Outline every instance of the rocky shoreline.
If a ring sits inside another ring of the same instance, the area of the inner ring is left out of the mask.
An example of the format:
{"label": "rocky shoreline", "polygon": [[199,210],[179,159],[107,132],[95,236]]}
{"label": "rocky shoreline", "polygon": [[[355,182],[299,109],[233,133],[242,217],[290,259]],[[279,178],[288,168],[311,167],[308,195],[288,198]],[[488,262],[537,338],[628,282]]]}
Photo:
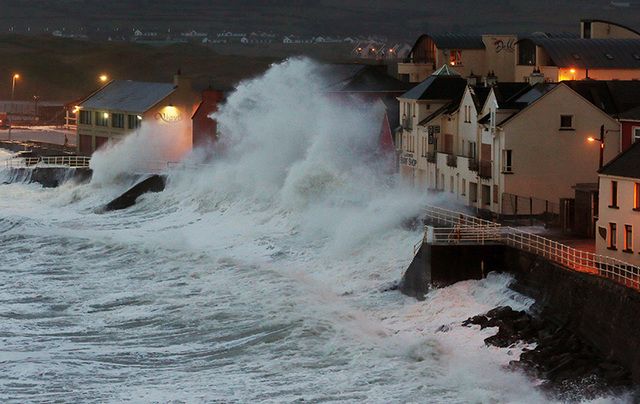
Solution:
{"label": "rocky shoreline", "polygon": [[521,343],[530,344],[536,348],[529,349],[524,348],[519,360],[510,362],[509,367],[513,369],[519,369],[533,377],[544,381],[541,387],[551,395],[557,398],[570,400],[577,397],[586,398],[595,398],[603,394],[630,391],[633,387],[630,371],[619,364],[609,360],[571,331],[567,325],[559,326],[541,318],[533,316],[523,311],[514,311],[510,306],[502,306],[491,310],[484,314],[472,317],[462,322],[463,326],[479,325],[483,329],[489,327],[498,327],[498,333],[485,339],[485,344],[506,348]]}

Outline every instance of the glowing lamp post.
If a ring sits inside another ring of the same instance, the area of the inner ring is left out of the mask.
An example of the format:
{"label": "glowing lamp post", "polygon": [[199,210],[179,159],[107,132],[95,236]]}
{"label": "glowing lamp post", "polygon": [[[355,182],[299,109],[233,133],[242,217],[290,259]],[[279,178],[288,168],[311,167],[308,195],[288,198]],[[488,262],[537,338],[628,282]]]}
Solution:
{"label": "glowing lamp post", "polygon": [[596,138],[592,136],[588,138],[589,143],[590,142],[596,142],[596,141],[600,142],[599,164],[599,168],[600,170],[603,166],[604,149],[605,145],[604,140],[605,134],[605,130],[604,125],[601,125],[600,130],[600,134],[599,138]]}
{"label": "glowing lamp post", "polygon": [[[12,80],[11,101],[11,112],[13,113],[15,109],[14,102],[14,97],[16,81],[20,79],[20,75],[16,73],[12,75]],[[8,116],[9,120],[8,139],[9,140],[11,140],[12,118]]]}
{"label": "glowing lamp post", "polygon": [[101,74],[99,77],[99,79],[100,83],[104,84],[108,81],[109,77],[105,74]]}

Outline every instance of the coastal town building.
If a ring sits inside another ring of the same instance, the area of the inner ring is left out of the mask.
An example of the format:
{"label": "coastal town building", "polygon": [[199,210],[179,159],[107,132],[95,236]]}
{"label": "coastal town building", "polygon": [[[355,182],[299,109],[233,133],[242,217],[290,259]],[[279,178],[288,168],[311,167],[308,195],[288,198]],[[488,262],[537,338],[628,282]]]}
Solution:
{"label": "coastal town building", "polygon": [[621,150],[619,123],[613,116],[579,93],[587,89],[576,85],[583,82],[543,83],[497,83],[476,85],[474,76],[465,80],[446,65],[426,80],[398,98],[401,105],[400,118],[403,123],[395,139],[400,158],[400,174],[415,186],[448,193],[458,203],[500,215],[540,214],[546,212],[559,213],[561,200],[574,199],[576,185],[596,182],[599,159],[599,148],[587,140],[597,135],[603,127],[605,134],[604,162],[609,161]]}
{"label": "coastal town building", "polygon": [[585,20],[580,22],[580,35],[563,33],[557,34],[538,32],[530,34],[506,35],[474,35],[458,33],[438,34],[424,34],[419,37],[406,58],[398,64],[398,73],[401,79],[413,83],[421,82],[440,66],[446,64],[452,66],[463,76],[480,75],[484,77],[494,76],[504,82],[527,82],[534,72],[542,76],[544,81],[553,82],[568,80],[594,79],[599,80],[629,80],[640,79],[640,34],[635,30],[616,23],[600,20]]}
{"label": "coastal town building", "polygon": [[513,81],[515,62],[515,45],[518,39],[516,35],[477,35],[455,34],[424,34],[418,38],[406,59],[398,64],[398,73],[403,80],[413,83],[420,82],[430,75],[439,67],[445,64],[454,68],[463,76],[487,74],[491,73],[504,81]]}
{"label": "coastal town building", "polygon": [[126,80],[113,80],[102,87],[78,104],[77,109],[77,146],[79,154],[90,155],[96,150],[106,144],[119,141],[129,134],[136,132],[144,125],[174,126],[176,142],[191,147],[192,131],[191,117],[197,104],[197,95],[192,91],[190,80],[178,73],[174,77],[173,83],[157,83]]}
{"label": "coastal town building", "polygon": [[622,153],[600,170],[599,189],[599,214],[597,223],[596,246],[597,253],[601,255],[610,256],[635,265],[640,265],[640,143],[634,143],[628,150]]}

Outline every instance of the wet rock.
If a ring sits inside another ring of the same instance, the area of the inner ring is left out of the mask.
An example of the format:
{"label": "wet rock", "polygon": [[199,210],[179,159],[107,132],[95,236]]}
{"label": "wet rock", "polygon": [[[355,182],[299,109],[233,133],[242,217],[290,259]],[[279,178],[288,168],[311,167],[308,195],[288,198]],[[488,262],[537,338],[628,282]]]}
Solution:
{"label": "wet rock", "polygon": [[519,360],[510,362],[508,368],[515,370],[520,370],[534,377],[546,380],[540,387],[557,398],[579,396],[588,398],[597,396],[614,388],[626,388],[632,386],[631,375],[629,371],[617,363],[606,360],[593,348],[571,331],[569,324],[557,326],[540,318],[534,317],[523,311],[514,311],[511,307],[503,306],[491,310],[485,314],[472,317],[463,322],[463,326],[479,325],[483,328],[490,327],[497,327],[499,332],[483,341],[488,345],[500,347],[509,347],[521,341],[536,343],[535,349],[523,349]]}
{"label": "wet rock", "polygon": [[125,209],[134,205],[138,197],[144,193],[153,192],[160,192],[164,190],[166,182],[166,178],[164,176],[156,175],[152,175],[134,186],[117,198],[108,203],[102,210],[104,212]]}

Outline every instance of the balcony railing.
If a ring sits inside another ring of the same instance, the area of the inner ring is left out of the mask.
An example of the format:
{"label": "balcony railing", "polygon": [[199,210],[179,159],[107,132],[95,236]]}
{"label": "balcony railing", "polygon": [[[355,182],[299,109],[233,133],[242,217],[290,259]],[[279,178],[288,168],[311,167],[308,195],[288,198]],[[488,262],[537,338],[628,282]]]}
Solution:
{"label": "balcony railing", "polygon": [[447,157],[447,165],[450,167],[457,167],[457,156],[453,154],[448,154]]}
{"label": "balcony railing", "polygon": [[468,161],[468,169],[471,171],[478,172],[479,170],[479,164],[478,160],[471,158],[469,158]]}
{"label": "balcony railing", "polygon": [[433,151],[435,152],[428,152],[426,156],[426,158],[429,163],[436,163],[437,161],[437,152]]}
{"label": "balcony railing", "polygon": [[492,165],[491,161],[480,161],[479,164],[479,169],[478,173],[480,178],[487,179],[493,178],[492,177]]}

